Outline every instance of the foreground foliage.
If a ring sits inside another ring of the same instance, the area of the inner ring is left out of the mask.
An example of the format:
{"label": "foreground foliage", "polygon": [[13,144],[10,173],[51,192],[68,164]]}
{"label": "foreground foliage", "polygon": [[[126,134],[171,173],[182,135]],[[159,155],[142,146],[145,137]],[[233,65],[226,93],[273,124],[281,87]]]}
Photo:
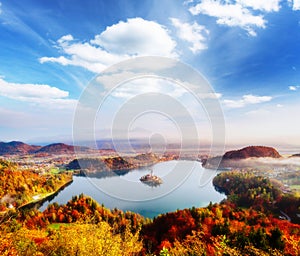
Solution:
{"label": "foreground foliage", "polygon": [[[294,223],[298,209],[298,199],[290,195],[285,195],[279,190],[267,179],[255,176],[250,173],[232,172],[225,172],[215,178],[214,183],[219,190],[226,192],[228,199],[219,204],[211,204],[205,208],[193,208],[160,215],[152,220],[146,219],[139,215],[131,212],[124,212],[118,209],[110,210],[99,204],[89,197],[83,195],[75,196],[65,205],[52,204],[43,212],[33,209],[26,209],[8,212],[0,218],[0,255],[162,255],[284,255],[299,255],[300,249],[300,225]],[[292,216],[291,221],[279,219],[280,210]],[[16,172],[6,165],[6,170]]]}
{"label": "foreground foliage", "polygon": [[129,212],[124,212],[116,209],[112,211],[100,205],[92,199],[81,194],[72,198],[66,205],[60,205],[56,204],[50,205],[43,213],[33,209],[29,210],[23,210],[17,213],[8,213],[2,221],[1,229],[1,238],[0,255],[135,255],[142,250],[142,245],[139,234],[141,227],[147,220],[137,214]]}
{"label": "foreground foliage", "polygon": [[[171,213],[164,214],[153,220],[154,222],[143,227],[142,234],[145,248],[149,251],[153,251],[157,254],[163,248],[169,248],[171,255],[203,255],[214,255],[226,253],[230,255],[247,255],[244,251],[249,251],[250,255],[284,255],[296,255],[300,250],[300,226],[253,210],[237,208],[234,204],[227,202],[226,203],[211,205],[206,208],[196,208],[181,210]],[[258,253],[250,253],[251,250]]]}
{"label": "foreground foliage", "polygon": [[71,175],[67,173],[57,174],[45,174],[41,175],[31,170],[18,170],[18,165],[2,160],[0,160],[0,204],[0,212],[3,212],[13,208],[17,208],[28,203],[43,197],[49,194],[54,192],[62,186],[71,181],[72,179]]}
{"label": "foreground foliage", "polygon": [[128,255],[134,255],[140,251],[142,247],[138,234],[134,235],[127,229],[123,235],[119,234],[115,234],[109,224],[105,222],[100,222],[96,224],[78,223],[70,225],[62,226],[57,230],[50,228],[44,231],[36,230],[31,230],[23,227],[12,233],[1,233],[1,247],[0,249],[1,255],[45,255],[49,256],[64,255]]}
{"label": "foreground foliage", "polygon": [[278,187],[278,182],[271,182],[268,178],[257,176],[250,172],[232,171],[230,172],[225,172],[220,174],[214,178],[213,182],[217,190],[223,192],[227,195],[228,201],[233,202],[236,206],[249,208],[270,214],[279,215],[283,213],[289,217],[293,223],[300,223],[300,218],[296,215],[300,213],[300,198],[292,194],[283,193]]}

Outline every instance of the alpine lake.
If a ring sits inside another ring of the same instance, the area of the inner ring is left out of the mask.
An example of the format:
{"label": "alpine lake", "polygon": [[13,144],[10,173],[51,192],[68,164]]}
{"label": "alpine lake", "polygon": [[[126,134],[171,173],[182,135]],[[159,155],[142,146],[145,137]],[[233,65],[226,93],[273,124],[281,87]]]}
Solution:
{"label": "alpine lake", "polygon": [[[200,162],[179,160],[175,161],[160,162],[154,165],[130,170],[118,170],[106,172],[102,171],[98,171],[82,175],[74,175],[72,183],[59,192],[49,200],[44,202],[39,209],[42,211],[50,204],[56,202],[60,204],[66,204],[74,196],[82,193],[91,197],[99,203],[110,209],[118,208],[124,211],[132,211],[140,214],[145,217],[152,218],[160,214],[174,211],[181,209],[195,207],[206,207],[210,202],[214,203],[222,201],[227,196],[216,191],[212,183],[213,178],[221,171],[207,169],[203,168]],[[150,172],[162,179],[162,184],[147,184],[140,181],[140,178]]]}

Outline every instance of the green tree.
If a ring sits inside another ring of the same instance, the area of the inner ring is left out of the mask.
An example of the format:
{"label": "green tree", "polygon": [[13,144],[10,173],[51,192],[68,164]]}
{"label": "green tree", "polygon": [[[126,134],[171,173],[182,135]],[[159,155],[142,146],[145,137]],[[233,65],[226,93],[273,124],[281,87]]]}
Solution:
{"label": "green tree", "polygon": [[276,228],[271,230],[271,234],[269,238],[269,242],[271,247],[276,249],[283,250],[285,245],[283,240],[282,238],[282,234],[281,230],[277,227]]}

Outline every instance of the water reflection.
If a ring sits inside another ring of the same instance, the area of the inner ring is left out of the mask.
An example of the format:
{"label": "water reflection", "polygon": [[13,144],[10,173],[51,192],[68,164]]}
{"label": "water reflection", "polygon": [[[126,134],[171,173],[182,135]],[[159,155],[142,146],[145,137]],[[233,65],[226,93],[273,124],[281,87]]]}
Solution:
{"label": "water reflection", "polygon": [[[49,202],[66,203],[75,195],[83,193],[92,197],[100,203],[111,209],[115,208],[137,212],[147,217],[153,217],[159,214],[185,208],[206,206],[211,202],[219,202],[226,197],[215,190],[210,179],[206,184],[199,186],[202,177],[212,177],[216,175],[215,171],[202,168],[201,163],[186,161],[172,161],[168,162],[163,162],[152,166],[154,173],[163,179],[163,183],[158,187],[145,186],[140,180],[141,176],[148,174],[151,168],[145,167],[132,170],[121,170],[110,172],[99,172],[89,173],[88,176],[74,176],[73,183],[68,186]],[[46,201],[40,209],[44,210],[49,203]],[[191,170],[189,175],[183,175],[186,170]],[[180,176],[185,178],[178,183]],[[194,168],[190,169],[192,164]],[[122,194],[122,197],[117,196]]]}

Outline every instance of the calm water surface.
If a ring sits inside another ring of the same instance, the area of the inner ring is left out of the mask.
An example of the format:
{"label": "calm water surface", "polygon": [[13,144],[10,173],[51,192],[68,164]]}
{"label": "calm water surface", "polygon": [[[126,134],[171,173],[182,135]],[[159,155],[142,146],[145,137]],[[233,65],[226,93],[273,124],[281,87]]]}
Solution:
{"label": "calm water surface", "polygon": [[[128,171],[118,171],[106,173],[100,172],[91,174],[89,177],[77,176],[72,177],[74,181],[49,202],[45,202],[39,210],[44,210],[48,204],[56,202],[60,204],[65,204],[75,195],[84,194],[90,196],[100,203],[111,209],[116,208],[137,212],[146,217],[153,217],[159,214],[186,208],[207,206],[211,202],[219,202],[225,198],[225,195],[220,193],[215,190],[212,184],[212,178],[218,173],[213,170],[204,169],[199,162],[185,161],[170,161],[156,164],[150,167],[141,168]],[[150,172],[151,168],[154,174],[162,178],[163,182],[160,186],[151,187],[139,181],[140,177]]]}

